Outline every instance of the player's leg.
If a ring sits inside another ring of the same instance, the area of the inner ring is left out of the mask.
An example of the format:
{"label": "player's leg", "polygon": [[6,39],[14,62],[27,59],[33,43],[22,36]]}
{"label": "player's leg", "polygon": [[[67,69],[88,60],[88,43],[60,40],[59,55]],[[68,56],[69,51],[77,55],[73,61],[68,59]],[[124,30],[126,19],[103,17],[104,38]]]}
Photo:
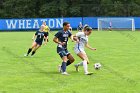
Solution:
{"label": "player's leg", "polygon": [[76,69],[77,72],[79,72],[79,66],[83,66],[83,62],[84,58],[81,56],[85,56],[80,52],[76,55],[79,56],[82,60],[82,62],[78,62],[80,63],[74,65]]}
{"label": "player's leg", "polygon": [[[83,60],[87,57],[83,57],[86,56],[83,54],[86,54],[85,51],[76,47],[74,50],[77,55],[78,56]],[[75,71],[78,71],[78,66],[83,66],[83,61],[81,62],[79,63],[75,65],[75,66],[77,70]]]}
{"label": "player's leg", "polygon": [[[85,59],[85,63],[83,60],[83,65],[85,72],[86,75],[90,75],[94,73],[92,72],[88,72],[88,66],[87,65],[89,64],[89,60],[87,54],[86,53],[84,54],[86,61]],[[85,67],[84,68],[84,66],[85,66]],[[86,73],[86,71],[87,71],[87,72]]]}
{"label": "player's leg", "polygon": [[82,62],[77,64],[79,66],[83,65],[85,74],[87,75],[91,75],[93,73],[89,73],[88,70],[88,66],[87,65],[89,61],[87,57],[86,53],[82,52],[80,52],[77,54],[83,61]]}
{"label": "player's leg", "polygon": [[66,52],[63,50],[62,49],[59,53],[60,56],[63,61],[59,69],[59,70],[63,70],[59,72],[62,72],[62,74],[67,75],[69,74],[66,72],[66,68],[67,60],[68,60]]}
{"label": "player's leg", "polygon": [[112,31],[111,25],[110,27],[109,25],[109,30]]}
{"label": "player's leg", "polygon": [[89,59],[86,53],[85,56],[85,57],[87,61],[87,64],[89,64]]}
{"label": "player's leg", "polygon": [[77,54],[82,60],[83,61],[77,64],[79,66],[83,66],[84,68],[85,73],[89,72],[87,70],[87,64],[86,66],[87,63],[85,54],[82,52],[80,52]]}
{"label": "player's leg", "polygon": [[32,50],[33,48],[37,46],[37,43],[35,42],[33,42],[31,48],[29,48],[26,55],[24,56],[28,56]]}
{"label": "player's leg", "polygon": [[37,49],[41,47],[41,45],[37,44],[37,46],[33,48],[31,56],[33,56],[36,52]]}
{"label": "player's leg", "polygon": [[[81,55],[79,57],[83,60],[85,59],[81,56],[84,56],[82,52],[81,54],[81,50],[77,47],[75,47],[74,50],[75,53]],[[76,69],[77,73],[79,70],[79,66],[83,66],[83,61],[79,63],[74,65]],[[78,56],[78,55],[77,54],[77,56]]]}
{"label": "player's leg", "polygon": [[75,61],[74,57],[69,53],[67,56],[68,60],[66,66],[68,66]]}
{"label": "player's leg", "polygon": [[61,66],[62,72],[62,74],[67,74],[66,71],[66,66],[67,60],[67,56],[63,56],[62,59],[63,61]]}

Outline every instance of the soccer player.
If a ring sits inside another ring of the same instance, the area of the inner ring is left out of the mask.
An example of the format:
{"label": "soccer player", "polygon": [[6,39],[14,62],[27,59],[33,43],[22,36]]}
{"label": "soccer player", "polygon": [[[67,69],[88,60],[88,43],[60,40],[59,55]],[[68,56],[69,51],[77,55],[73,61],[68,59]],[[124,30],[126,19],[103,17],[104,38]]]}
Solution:
{"label": "soccer player", "polygon": [[66,71],[66,67],[70,65],[70,64],[74,62],[74,59],[72,55],[68,52],[67,47],[68,38],[70,38],[73,42],[73,36],[69,30],[70,24],[71,23],[65,22],[63,24],[63,30],[56,33],[54,38],[53,39],[54,42],[58,44],[57,47],[57,52],[60,56],[62,60],[62,64],[63,65],[59,66],[59,71],[62,72],[63,75],[69,75]]}
{"label": "soccer player", "polygon": [[111,31],[112,31],[112,22],[110,20],[108,29]]}
{"label": "soccer player", "polygon": [[81,22],[80,22],[77,29],[79,32],[82,32],[83,27]]}
{"label": "soccer player", "polygon": [[44,32],[43,29],[44,31],[44,26],[41,26],[40,30],[35,33],[32,39],[32,40],[36,39],[35,40],[32,44],[32,46],[28,49],[27,54],[23,55],[26,56],[27,56],[31,53],[29,52],[32,52],[31,56],[33,56],[38,48],[41,47],[44,37],[45,39],[44,45],[45,44],[47,43],[47,36]]}
{"label": "soccer player", "polygon": [[79,32],[75,34],[77,35],[74,35],[74,38],[77,38],[74,50],[78,57],[79,56],[82,60],[83,61],[75,65],[76,69],[76,71],[79,71],[78,67],[81,66],[85,67],[84,68],[85,75],[89,75],[94,74],[92,72],[88,72],[88,68],[87,64],[89,63],[89,60],[87,55],[84,49],[85,46],[90,49],[92,50],[96,50],[96,48],[92,48],[88,43],[88,37],[92,32],[92,28],[91,27],[87,27],[85,31],[83,32]]}
{"label": "soccer player", "polygon": [[[44,28],[44,33],[46,34],[47,38],[47,42],[50,40],[48,38],[50,29],[49,26],[47,26],[45,21],[44,21],[41,26],[45,27]],[[44,38],[44,40],[45,40],[45,39]]]}

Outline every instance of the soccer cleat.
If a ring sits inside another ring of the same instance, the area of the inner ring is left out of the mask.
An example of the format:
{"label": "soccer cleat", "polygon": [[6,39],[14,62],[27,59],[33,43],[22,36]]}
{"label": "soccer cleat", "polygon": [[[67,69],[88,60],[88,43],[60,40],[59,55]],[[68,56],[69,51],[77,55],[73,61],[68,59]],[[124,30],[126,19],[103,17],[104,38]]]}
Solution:
{"label": "soccer cleat", "polygon": [[63,72],[60,64],[58,67],[58,72],[61,72],[59,73]]}
{"label": "soccer cleat", "polygon": [[79,68],[77,67],[80,67],[76,64],[74,65],[75,67],[77,72],[79,72]]}
{"label": "soccer cleat", "polygon": [[92,72],[89,72],[85,73],[85,75],[92,75],[94,73]]}
{"label": "soccer cleat", "polygon": [[24,54],[25,57],[29,55],[25,54]]}
{"label": "soccer cleat", "polygon": [[67,73],[67,72],[63,72],[60,74],[65,75],[71,75]]}

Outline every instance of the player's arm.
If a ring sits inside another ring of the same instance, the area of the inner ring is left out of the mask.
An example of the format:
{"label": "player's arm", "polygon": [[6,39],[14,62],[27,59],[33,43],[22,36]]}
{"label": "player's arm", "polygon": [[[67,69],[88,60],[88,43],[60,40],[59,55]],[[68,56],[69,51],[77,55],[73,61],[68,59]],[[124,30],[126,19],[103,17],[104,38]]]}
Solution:
{"label": "player's arm", "polygon": [[73,36],[73,40],[77,42],[78,44],[79,40],[79,39],[83,33],[79,32],[74,35]]}
{"label": "player's arm", "polygon": [[48,26],[48,32],[50,32],[50,28]]}
{"label": "player's arm", "polygon": [[55,37],[53,39],[54,42],[58,44],[60,43],[58,40],[58,39],[60,36],[60,32],[57,32],[55,35]]}
{"label": "player's arm", "polygon": [[59,44],[61,42],[59,42],[57,37],[54,37],[53,40],[54,42]]}
{"label": "player's arm", "polygon": [[72,41],[73,42],[74,41],[73,36],[73,35],[70,31],[69,33],[69,37]]}
{"label": "player's arm", "polygon": [[55,43],[62,45],[62,42],[59,41],[57,37],[54,37],[53,40]]}
{"label": "player's arm", "polygon": [[75,35],[73,35],[73,40],[77,42],[79,42],[79,38]]}
{"label": "player's arm", "polygon": [[70,38],[72,41],[73,43],[74,39],[73,34],[72,36],[71,34]]}
{"label": "player's arm", "polygon": [[33,35],[32,40],[34,40],[36,38],[37,34],[37,32]]}
{"label": "player's arm", "polygon": [[66,42],[61,42],[59,41],[59,37],[61,37],[61,32],[57,32],[55,35],[55,37],[53,39],[54,42],[60,45],[64,45],[65,43]]}
{"label": "player's arm", "polygon": [[53,38],[53,40],[54,42],[61,45],[65,45],[65,42],[60,42],[56,36]]}
{"label": "player's arm", "polygon": [[87,42],[85,46],[91,50],[96,50],[96,48],[92,48]]}

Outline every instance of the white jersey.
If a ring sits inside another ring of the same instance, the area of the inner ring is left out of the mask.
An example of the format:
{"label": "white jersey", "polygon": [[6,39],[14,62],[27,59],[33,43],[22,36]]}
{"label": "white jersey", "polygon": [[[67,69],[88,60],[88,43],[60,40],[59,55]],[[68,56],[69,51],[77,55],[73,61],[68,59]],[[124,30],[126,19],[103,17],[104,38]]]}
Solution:
{"label": "white jersey", "polygon": [[86,52],[84,51],[85,43],[86,45],[88,41],[88,37],[87,34],[86,36],[84,32],[79,32],[75,35],[79,38],[79,43],[76,43],[75,47],[75,51],[77,55],[78,51],[81,52]]}

